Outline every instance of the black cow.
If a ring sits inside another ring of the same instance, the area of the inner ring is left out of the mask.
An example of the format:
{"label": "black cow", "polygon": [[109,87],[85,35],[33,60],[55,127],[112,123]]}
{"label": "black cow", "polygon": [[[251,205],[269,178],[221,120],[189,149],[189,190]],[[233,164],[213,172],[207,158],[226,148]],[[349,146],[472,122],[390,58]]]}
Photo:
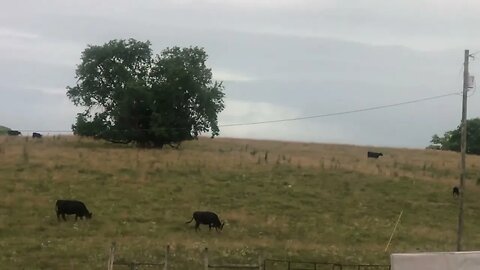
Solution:
{"label": "black cow", "polygon": [[381,156],[383,156],[383,154],[381,153],[368,151],[367,156],[367,158],[373,158],[377,159]]}
{"label": "black cow", "polygon": [[8,130],[7,133],[9,136],[17,136],[21,135],[21,132],[16,130]]}
{"label": "black cow", "polygon": [[35,132],[32,133],[32,138],[42,138],[42,134]]}
{"label": "black cow", "polygon": [[218,232],[218,229],[222,230],[225,223],[225,222],[221,223],[217,214],[207,211],[195,211],[191,220],[186,222],[186,224],[190,223],[191,222],[195,219],[196,225],[195,223],[195,228],[196,232],[199,228],[199,224],[204,224],[209,226],[209,231],[213,226]]}
{"label": "black cow", "polygon": [[459,197],[460,193],[460,191],[458,187],[456,186],[454,186],[452,191],[452,195],[455,199],[455,197]]}
{"label": "black cow", "polygon": [[57,219],[60,220],[60,216],[62,216],[63,220],[66,221],[66,219],[65,215],[71,215],[75,214],[75,220],[77,220],[79,216],[82,220],[85,216],[87,220],[88,219],[92,218],[92,213],[88,211],[88,210],[83,202],[75,200],[57,200],[55,209],[57,215]]}

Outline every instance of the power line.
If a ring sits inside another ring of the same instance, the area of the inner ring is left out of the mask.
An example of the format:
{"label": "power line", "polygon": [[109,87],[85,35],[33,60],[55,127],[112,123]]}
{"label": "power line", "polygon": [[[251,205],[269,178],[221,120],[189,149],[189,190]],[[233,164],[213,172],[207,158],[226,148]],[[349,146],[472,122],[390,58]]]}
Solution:
{"label": "power line", "polygon": [[[397,103],[370,107],[352,110],[330,113],[299,117],[278,119],[253,122],[238,123],[226,124],[220,124],[219,127],[226,127],[243,126],[264,124],[284,122],[298,121],[303,120],[310,119],[327,117],[340,115],[344,115],[362,112],[376,110],[410,104],[437,99],[460,94],[462,92],[453,92],[451,93],[411,100]],[[56,133],[72,133],[72,130],[36,130],[31,129],[27,130],[18,130],[24,132],[33,132]],[[133,131],[147,131],[151,129],[136,129]],[[121,132],[121,130],[114,130],[111,132]],[[126,132],[130,132],[133,130],[129,129],[130,130],[123,130]],[[179,129],[185,129],[184,127]]]}
{"label": "power line", "polygon": [[480,49],[479,51],[475,51],[475,52],[470,54],[469,56],[474,56],[479,53],[480,53]]}
{"label": "power line", "polygon": [[437,99],[449,96],[457,95],[461,92],[455,92],[451,93],[435,96],[423,98],[402,102],[385,105],[376,106],[353,110],[339,112],[322,114],[309,116],[290,118],[284,119],[270,120],[254,122],[243,123],[227,124],[219,125],[219,127],[227,127],[238,126],[255,125],[262,124],[283,122],[296,121],[317,118],[328,117],[332,116],[343,115],[380,109],[398,106],[415,103],[431,100]]}

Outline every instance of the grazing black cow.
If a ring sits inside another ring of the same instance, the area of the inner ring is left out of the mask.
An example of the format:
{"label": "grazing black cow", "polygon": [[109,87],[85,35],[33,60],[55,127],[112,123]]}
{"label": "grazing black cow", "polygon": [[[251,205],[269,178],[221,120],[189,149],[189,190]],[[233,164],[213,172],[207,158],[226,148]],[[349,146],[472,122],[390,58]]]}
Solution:
{"label": "grazing black cow", "polygon": [[458,187],[456,186],[454,186],[452,192],[453,197],[456,198],[454,197],[459,197],[460,193],[460,191]]}
{"label": "grazing black cow", "polygon": [[32,133],[32,138],[42,138],[42,134],[35,132]]}
{"label": "grazing black cow", "polygon": [[88,211],[88,210],[83,202],[75,200],[57,200],[55,209],[57,215],[57,219],[60,220],[60,216],[62,216],[63,220],[66,221],[66,219],[65,215],[71,215],[75,214],[75,220],[77,220],[79,216],[82,220],[85,216],[87,220],[88,219],[92,218],[92,213]]}
{"label": "grazing black cow", "polygon": [[16,130],[8,130],[7,133],[9,136],[17,136],[21,135],[21,132]]}
{"label": "grazing black cow", "polygon": [[191,220],[186,222],[186,224],[190,223],[191,222],[195,219],[196,225],[195,223],[195,228],[196,232],[199,228],[199,224],[204,224],[209,226],[209,231],[213,226],[218,232],[218,229],[222,230],[225,223],[225,222],[221,223],[217,214],[207,211],[195,211]]}
{"label": "grazing black cow", "polygon": [[381,153],[368,151],[367,156],[367,158],[373,158],[377,159],[381,156],[383,156],[383,154]]}

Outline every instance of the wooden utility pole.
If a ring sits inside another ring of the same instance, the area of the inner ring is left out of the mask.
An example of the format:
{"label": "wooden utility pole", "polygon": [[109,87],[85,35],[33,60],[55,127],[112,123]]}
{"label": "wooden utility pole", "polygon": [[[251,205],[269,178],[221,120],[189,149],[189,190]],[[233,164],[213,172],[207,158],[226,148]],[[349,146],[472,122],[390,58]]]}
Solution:
{"label": "wooden utility pole", "polygon": [[209,270],[209,266],[208,253],[208,249],[206,246],[203,253],[204,265],[204,270]]}
{"label": "wooden utility pole", "polygon": [[459,212],[457,234],[457,251],[462,251],[462,241],[464,222],[464,201],[465,181],[466,155],[467,133],[467,123],[466,119],[467,109],[467,94],[469,86],[469,50],[465,50],[464,59],[464,67],[463,90],[462,112],[461,133],[461,165],[460,184],[459,191],[460,189],[459,200]]}
{"label": "wooden utility pole", "polygon": [[164,268],[162,269],[167,270],[168,270],[168,259],[170,251],[170,247],[168,244],[166,247],[165,253],[164,264]]}

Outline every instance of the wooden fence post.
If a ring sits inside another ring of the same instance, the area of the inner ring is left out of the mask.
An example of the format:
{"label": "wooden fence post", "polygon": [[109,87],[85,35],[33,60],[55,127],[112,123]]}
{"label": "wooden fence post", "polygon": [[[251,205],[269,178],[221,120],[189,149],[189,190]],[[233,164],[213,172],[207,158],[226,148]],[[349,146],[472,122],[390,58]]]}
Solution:
{"label": "wooden fence post", "polygon": [[110,270],[113,270],[114,256],[116,244],[117,243],[113,242],[112,243],[110,250],[109,258],[108,263],[108,268],[106,269]]}
{"label": "wooden fence post", "polygon": [[263,262],[261,254],[259,254],[258,259],[258,269],[261,270],[264,268],[262,266]]}
{"label": "wooden fence post", "polygon": [[204,270],[209,270],[208,254],[208,249],[207,246],[204,250],[204,255],[203,253],[204,259]]}
{"label": "wooden fence post", "polygon": [[164,266],[164,270],[167,270],[168,268],[168,259],[169,255],[170,247],[168,244],[166,247],[165,253]]}

